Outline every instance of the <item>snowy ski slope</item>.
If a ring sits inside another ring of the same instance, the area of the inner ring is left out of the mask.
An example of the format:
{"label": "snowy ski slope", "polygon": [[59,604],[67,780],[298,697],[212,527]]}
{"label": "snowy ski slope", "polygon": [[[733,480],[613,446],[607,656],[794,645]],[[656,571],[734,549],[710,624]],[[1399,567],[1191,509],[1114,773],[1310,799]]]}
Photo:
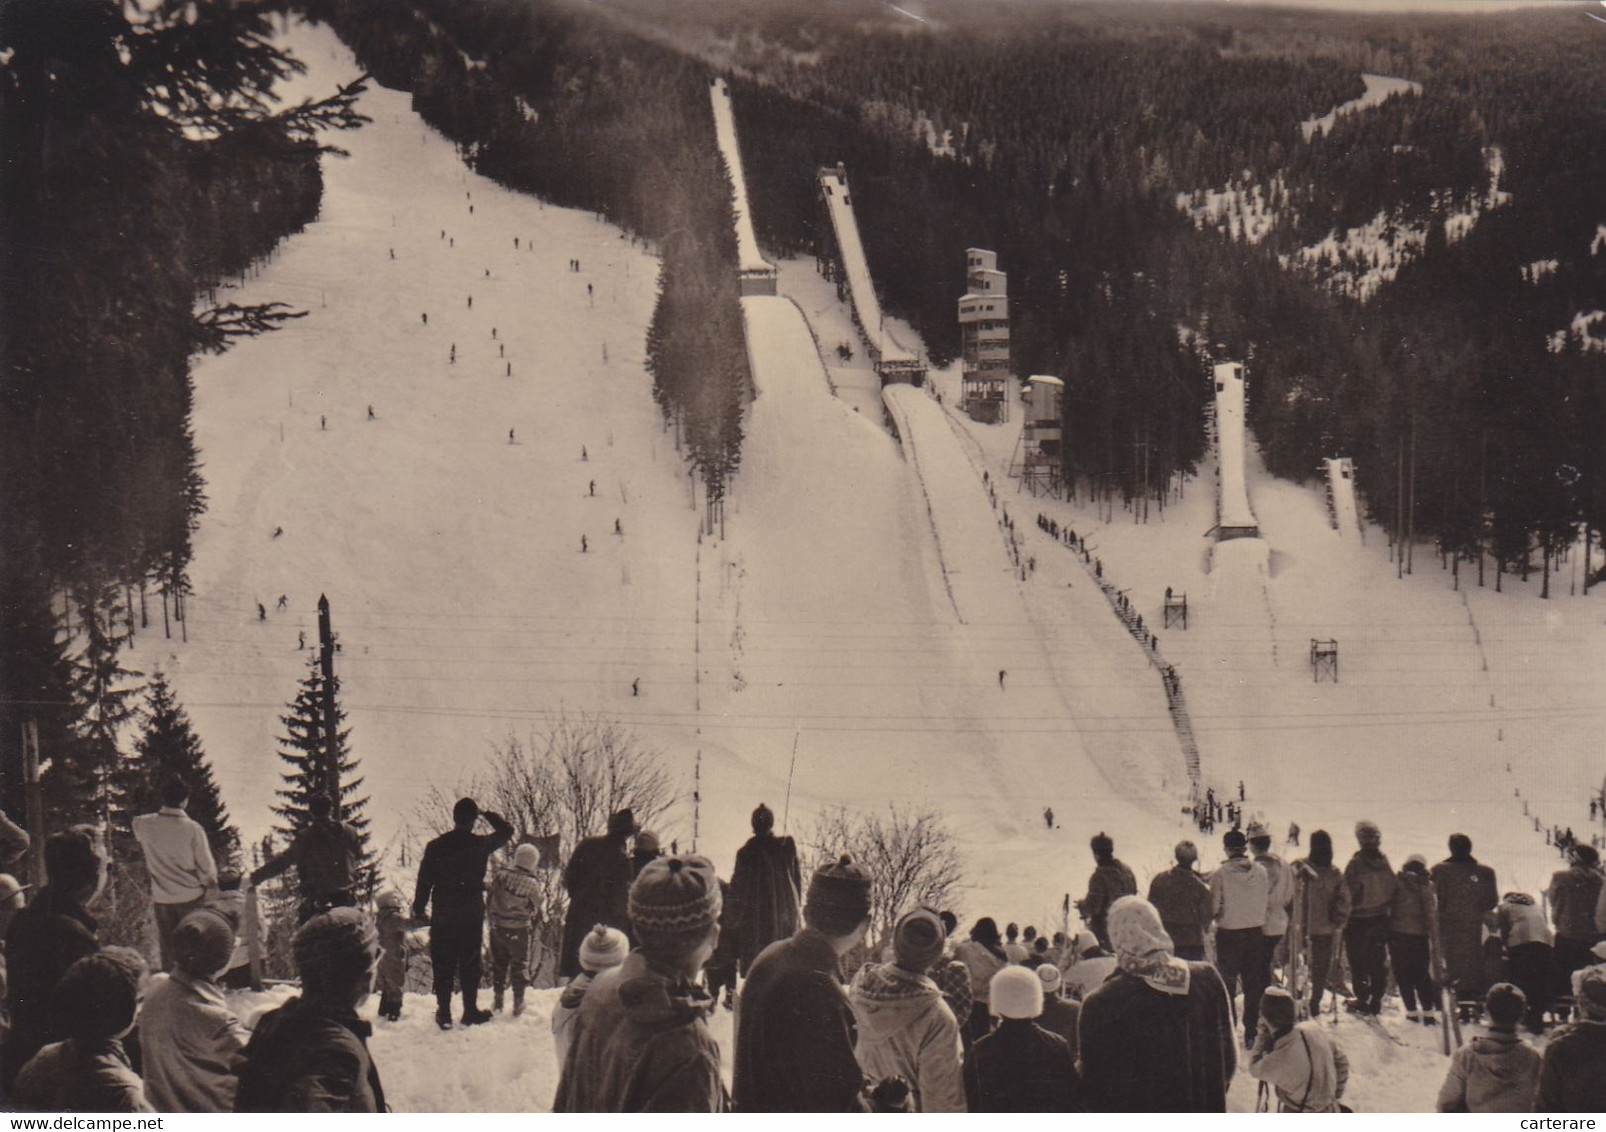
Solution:
{"label": "snowy ski slope", "polygon": [[1352,461],[1346,457],[1324,459],[1326,478],[1332,501],[1337,533],[1345,538],[1360,534],[1364,531],[1360,522],[1355,495]]}
{"label": "snowy ski slope", "polygon": [[736,229],[739,269],[744,272],[774,272],[774,266],[764,259],[759,249],[753,226],[746,182],[738,144],[728,84],[724,78],[715,78],[711,84],[710,93],[718,143],[731,177],[735,195]]}
{"label": "snowy ski slope", "polygon": [[1219,477],[1218,537],[1231,538],[1246,533],[1252,535],[1257,529],[1256,519],[1245,489],[1246,404],[1243,366],[1237,363],[1216,364],[1213,370]]}
{"label": "snowy ski slope", "polygon": [[856,311],[861,332],[882,363],[908,363],[916,361],[916,355],[897,340],[886,325],[865,255],[846,178],[835,170],[820,170],[820,183],[848,282],[851,301]]}

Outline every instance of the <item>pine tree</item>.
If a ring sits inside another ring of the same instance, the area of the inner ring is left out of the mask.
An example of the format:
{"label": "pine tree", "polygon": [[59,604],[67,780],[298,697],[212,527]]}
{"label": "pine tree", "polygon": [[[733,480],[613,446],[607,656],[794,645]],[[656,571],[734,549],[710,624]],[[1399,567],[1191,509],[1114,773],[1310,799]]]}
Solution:
{"label": "pine tree", "polygon": [[73,814],[109,825],[111,814],[120,811],[128,783],[120,747],[121,732],[137,716],[137,699],[142,687],[135,682],[143,673],[122,667],[119,657],[122,642],[115,629],[126,618],[121,587],[113,583],[98,587],[84,587],[75,596],[84,643],[73,663],[73,698],[86,706],[77,730],[77,742],[59,766],[54,764],[45,778],[46,805],[53,814]]}
{"label": "pine tree", "polygon": [[[287,841],[312,820],[308,802],[315,796],[332,794],[323,723],[324,680],[318,655],[309,656],[307,675],[303,678],[285,716],[279,717],[287,733],[279,738],[280,757],[289,767],[280,774],[285,784],[277,793],[282,800],[273,810],[280,820],[274,832]],[[368,831],[369,821],[364,812],[368,798],[359,795],[364,780],[358,775],[359,760],[350,754],[349,729],[344,726],[345,715],[340,702],[340,681],[334,676],[332,693],[336,752],[335,782],[340,808],[338,817],[361,833],[362,853],[359,863],[359,893],[370,898],[378,884],[378,863],[370,846]]]}
{"label": "pine tree", "polygon": [[132,761],[129,787],[123,800],[127,815],[149,812],[161,805],[162,784],[170,777],[179,777],[190,786],[190,798],[187,809],[190,816],[206,830],[210,849],[221,871],[237,869],[241,841],[224,805],[209,762],[184,708],[176,699],[165,675],[157,672],[148,686],[144,725]]}

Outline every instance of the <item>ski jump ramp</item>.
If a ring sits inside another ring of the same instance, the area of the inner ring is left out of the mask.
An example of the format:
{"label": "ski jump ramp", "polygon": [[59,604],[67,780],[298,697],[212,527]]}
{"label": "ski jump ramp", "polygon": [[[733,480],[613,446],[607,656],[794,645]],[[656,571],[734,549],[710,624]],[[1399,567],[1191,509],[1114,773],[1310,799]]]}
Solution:
{"label": "ski jump ramp", "polygon": [[719,148],[732,180],[735,199],[735,221],[741,295],[775,295],[777,291],[777,268],[763,257],[759,249],[751,217],[751,209],[740,152],[729,88],[725,78],[717,77],[711,81],[710,94]]}
{"label": "ski jump ramp", "polygon": [[1342,536],[1351,533],[1360,533],[1362,529],[1359,518],[1355,494],[1353,461],[1348,457],[1326,458],[1324,464],[1335,529]]}
{"label": "ski jump ramp", "polygon": [[844,165],[821,168],[819,175],[820,194],[831,222],[855,320],[883,382],[901,381],[918,385],[924,381],[925,368],[916,354],[899,343],[886,326],[870,273],[854,211]]}
{"label": "ski jump ramp", "polygon": [[1245,422],[1245,388],[1243,368],[1240,363],[1216,364],[1213,369],[1217,431],[1218,464],[1219,474],[1217,539],[1223,541],[1238,538],[1258,538],[1260,534],[1258,523],[1248,501],[1245,474],[1245,445],[1247,441]]}

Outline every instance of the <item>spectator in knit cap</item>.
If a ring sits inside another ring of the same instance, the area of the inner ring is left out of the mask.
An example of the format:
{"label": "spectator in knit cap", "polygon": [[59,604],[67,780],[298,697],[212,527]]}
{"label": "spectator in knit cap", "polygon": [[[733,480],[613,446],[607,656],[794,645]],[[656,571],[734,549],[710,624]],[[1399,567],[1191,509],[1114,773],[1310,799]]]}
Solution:
{"label": "spectator in knit cap", "polygon": [[1283,987],[1269,987],[1262,999],[1262,1012],[1248,1070],[1251,1076],[1272,1086],[1277,1098],[1277,1112],[1337,1112],[1349,1075],[1349,1062],[1340,1045],[1329,1035],[1329,1029],[1314,1020],[1296,1024],[1295,999]]}
{"label": "spectator in knit cap", "polygon": [[1086,895],[1079,906],[1084,921],[1098,938],[1101,945],[1107,949],[1110,945],[1106,924],[1108,910],[1116,899],[1137,893],[1136,881],[1130,869],[1114,856],[1114,841],[1101,831],[1091,839],[1090,844],[1096,863]]}
{"label": "spectator in knit cap", "polygon": [[99,950],[96,922],[85,909],[105,884],[105,857],[97,834],[90,826],[77,826],[54,834],[46,842],[44,853],[48,882],[15,917],[6,938],[7,976],[7,1004],[11,1027],[6,1043],[0,1047],[0,1094],[4,1093],[24,1063],[46,1043],[65,1037],[50,1009],[50,996],[61,977],[74,962]]}
{"label": "spectator in knit cap", "polygon": [[[437,1009],[436,1022],[441,1029],[451,1029],[451,1003],[455,981],[462,993],[462,1025],[477,1025],[489,1020],[492,1015],[478,1006],[485,913],[485,874],[490,855],[508,843],[514,828],[496,812],[482,812],[474,799],[463,797],[453,807],[454,828],[428,842],[420,865],[413,904],[413,917],[422,921],[427,906],[430,911],[430,952]],[[473,830],[482,816],[493,832],[476,835]]]}
{"label": "spectator in knit cap", "polygon": [[1355,833],[1359,848],[1345,867],[1344,879],[1351,895],[1351,916],[1344,930],[1344,942],[1351,969],[1355,997],[1349,1008],[1358,1013],[1373,1015],[1379,1014],[1388,976],[1387,949],[1391,908],[1398,884],[1397,877],[1381,847],[1381,832],[1375,823],[1363,820],[1356,824]]}
{"label": "spectator in knit cap", "polygon": [[606,835],[583,839],[576,847],[563,874],[563,881],[569,900],[560,952],[558,974],[566,979],[580,973],[578,954],[581,939],[599,922],[621,929],[629,939],[631,932],[628,911],[628,896],[635,877],[629,855],[629,840],[638,831],[633,813],[628,807],[611,815]]}
{"label": "spectator in knit cap", "polygon": [[233,1113],[239,1063],[250,1036],[228,1005],[216,980],[227,968],[235,945],[235,933],[223,914],[205,909],[188,914],[173,931],[174,970],[152,980],[139,1015],[139,1031],[147,1098],[157,1111],[176,1113]]}
{"label": "spectator in knit cap", "polygon": [[1438,1112],[1523,1113],[1531,1111],[1540,1075],[1541,1055],[1518,1034],[1518,1027],[1526,1011],[1526,996],[1512,983],[1499,983],[1490,988],[1483,1004],[1488,1018],[1488,1032],[1476,1036],[1456,1050],[1436,1102]]}
{"label": "spectator in knit cap", "polygon": [[840,979],[839,959],[861,942],[868,927],[872,885],[871,874],[845,857],[820,867],[812,876],[804,909],[804,928],[790,938],[770,944],[752,965],[740,999],[733,1087],[737,1109],[743,1112],[863,1111],[861,1070],[854,1055],[854,1018]]}
{"label": "spectator in knit cap", "polygon": [[333,1112],[374,1113],[387,1111],[379,1075],[366,1046],[372,1027],[356,1013],[371,993],[378,956],[376,933],[366,916],[356,908],[339,907],[313,917],[298,929],[292,946],[304,993],[259,1019],[247,1048],[236,1095],[235,1112]]}
{"label": "spectator in knit cap", "polygon": [[580,973],[573,978],[564,989],[551,1017],[551,1027],[558,1067],[562,1069],[572,1037],[573,1023],[590,987],[599,975],[622,964],[630,950],[628,941],[623,932],[599,923],[583,938],[579,951]]}
{"label": "spectator in knit cap", "polygon": [[396,889],[387,889],[376,897],[376,927],[381,956],[377,971],[376,987],[380,995],[378,1017],[394,1022],[401,1018],[406,983],[408,950],[408,931],[415,925],[405,911],[405,897]]}
{"label": "spectator in knit cap", "polygon": [[740,974],[745,976],[760,953],[774,941],[791,937],[798,929],[801,892],[801,878],[794,838],[774,835],[774,813],[762,803],[751,813],[752,836],[738,851],[731,879],[732,906],[726,917],[734,929]]}
{"label": "spectator in knit cap", "polygon": [[1606,1112],[1606,963],[1584,969],[1578,977],[1578,1007],[1582,1019],[1561,1029],[1544,1050],[1533,1110],[1541,1113]]}
{"label": "spectator in knit cap", "polygon": [[715,1002],[696,982],[716,945],[722,901],[718,878],[710,861],[697,855],[674,855],[649,862],[630,889],[628,910],[639,945],[622,963],[599,976],[586,993],[573,1024],[573,1036],[553,1104],[553,1112],[676,1112],[719,1113],[730,1108],[720,1075],[720,1051],[706,1024]]}
{"label": "spectator in knit cap", "polygon": [[1147,898],[1158,910],[1167,933],[1173,938],[1176,957],[1188,960],[1205,960],[1204,938],[1213,917],[1213,902],[1209,887],[1196,870],[1198,850],[1192,841],[1184,840],[1176,845],[1174,853],[1176,863],[1174,867],[1156,875],[1151,882]]}
{"label": "spectator in knit cap", "polygon": [[641,871],[648,863],[662,855],[661,843],[657,834],[651,831],[643,830],[635,835],[631,857],[633,877],[639,877]]}
{"label": "spectator in knit cap", "polygon": [[488,910],[493,990],[493,1011],[501,1012],[505,1004],[505,989],[511,980],[513,990],[513,1012],[516,1016],[524,1013],[526,989],[529,983],[529,962],[531,942],[542,894],[536,872],[539,866],[539,851],[534,844],[523,844],[516,849],[512,865],[497,871],[491,883]]}
{"label": "spectator in knit cap", "polygon": [[1065,1040],[1074,1061],[1079,1055],[1078,1029],[1081,1005],[1075,1000],[1065,997],[1063,991],[1063,977],[1056,965],[1046,963],[1034,969],[1042,985],[1044,1000],[1043,1010],[1038,1020],[1038,1025]]}
{"label": "spectator in knit cap", "polygon": [[182,778],[172,777],[162,787],[162,807],[156,812],[133,817],[131,829],[143,852],[152,887],[152,896],[162,970],[172,970],[172,933],[180,921],[203,906],[208,897],[217,894],[218,874],[204,828],[185,813],[190,787]]}
{"label": "spectator in knit cap", "polygon": [[863,967],[850,986],[849,998],[858,1027],[858,1040],[854,1051],[865,1077],[872,1083],[899,1076],[909,1084],[908,1112],[964,1112],[959,1025],[927,971],[942,957],[946,933],[937,910],[920,906],[901,917],[893,933],[893,962]]}
{"label": "spectator in knit cap", "polygon": [[1594,963],[1590,948],[1602,936],[1595,926],[1595,911],[1604,889],[1598,851],[1587,843],[1575,841],[1567,850],[1569,868],[1555,872],[1546,891],[1554,930],[1553,957],[1556,969],[1558,991],[1569,989],[1571,973]]}
{"label": "spectator in knit cap", "polygon": [[141,1079],[133,1069],[121,1041],[134,1026],[147,965],[143,957],[129,948],[111,947],[76,961],[62,976],[51,997],[52,1010],[66,1039],[44,1047],[19,1071],[11,1098],[24,1111],[147,1113],[154,1111],[147,1101]]}
{"label": "spectator in knit cap", "polygon": [[1229,1001],[1220,976],[1209,963],[1176,959],[1157,912],[1145,899],[1124,897],[1112,907],[1109,922],[1119,970],[1083,1001],[1079,1030],[1083,1095],[1091,1112],[1224,1112],[1227,1089],[1236,1068],[1236,1047]]}
{"label": "spectator in knit cap", "polygon": [[1043,1008],[1042,980],[1032,969],[1009,965],[994,975],[988,990],[992,1009],[1000,1020],[997,1029],[976,1041],[964,1063],[965,1097],[969,1112],[1058,1112],[1081,1111],[1076,1065],[1066,1041],[1036,1024]]}

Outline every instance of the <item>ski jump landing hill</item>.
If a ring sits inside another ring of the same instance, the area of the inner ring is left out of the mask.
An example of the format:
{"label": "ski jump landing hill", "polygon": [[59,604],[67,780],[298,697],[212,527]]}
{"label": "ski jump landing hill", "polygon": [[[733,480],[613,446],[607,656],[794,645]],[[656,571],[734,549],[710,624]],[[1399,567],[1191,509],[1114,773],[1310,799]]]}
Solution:
{"label": "ski jump landing hill", "polygon": [[724,78],[716,77],[711,82],[710,93],[718,143],[732,181],[735,198],[737,244],[741,295],[777,295],[777,268],[763,257],[759,249],[751,218],[751,208],[739,149],[729,88]]}
{"label": "ski jump landing hill", "polygon": [[1325,458],[1323,465],[1327,481],[1327,489],[1333,526],[1339,535],[1359,534],[1364,540],[1364,528],[1360,522],[1355,494],[1353,461],[1347,457]]}
{"label": "ski jump landing hill", "polygon": [[927,371],[917,355],[900,344],[886,327],[867,262],[852,203],[845,168],[841,163],[833,167],[821,168],[819,175],[820,196],[829,217],[855,320],[866,347],[871,354],[883,383],[900,382],[921,385]]}

